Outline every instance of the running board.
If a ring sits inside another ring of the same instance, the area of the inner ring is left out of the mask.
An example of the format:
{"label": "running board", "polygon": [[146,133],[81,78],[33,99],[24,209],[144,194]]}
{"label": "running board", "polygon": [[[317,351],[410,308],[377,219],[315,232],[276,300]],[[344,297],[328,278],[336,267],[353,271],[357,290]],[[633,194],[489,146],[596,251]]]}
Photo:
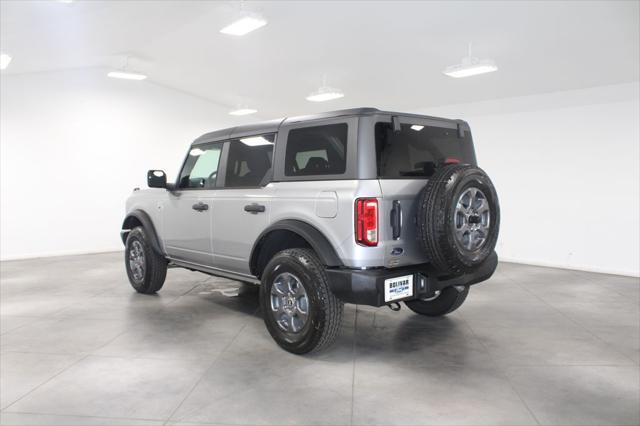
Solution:
{"label": "running board", "polygon": [[254,276],[246,274],[242,274],[217,268],[181,260],[169,258],[170,266],[175,266],[197,271],[200,272],[211,275],[256,284],[260,284],[260,280]]}

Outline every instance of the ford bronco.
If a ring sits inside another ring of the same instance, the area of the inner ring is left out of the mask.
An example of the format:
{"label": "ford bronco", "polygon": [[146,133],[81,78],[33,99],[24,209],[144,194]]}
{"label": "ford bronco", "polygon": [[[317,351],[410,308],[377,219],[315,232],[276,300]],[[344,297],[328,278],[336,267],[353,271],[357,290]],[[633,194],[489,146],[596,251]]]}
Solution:
{"label": "ford bronco", "polygon": [[496,245],[500,220],[497,194],[487,174],[477,166],[470,127],[463,121],[361,108],[283,119],[215,131],[199,137],[191,144],[176,181],[170,183],[162,170],[150,170],[147,175],[149,190],[135,190],[126,202],[126,214],[121,233],[125,248],[125,264],[130,284],[140,293],[153,294],[162,288],[169,265],[260,285],[260,304],[266,326],[275,341],[285,350],[300,354],[329,346],[339,333],[344,302],[399,309],[402,302],[419,315],[440,316],[454,311],[465,301],[470,286],[490,278],[497,265]]}

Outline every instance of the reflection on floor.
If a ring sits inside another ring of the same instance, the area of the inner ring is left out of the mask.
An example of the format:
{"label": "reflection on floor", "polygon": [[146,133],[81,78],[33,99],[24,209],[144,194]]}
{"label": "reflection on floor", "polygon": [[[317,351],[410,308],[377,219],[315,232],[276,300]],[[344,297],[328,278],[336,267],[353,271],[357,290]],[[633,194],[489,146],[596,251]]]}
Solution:
{"label": "reflection on floor", "polygon": [[307,425],[389,424],[410,425],[636,425],[640,423],[640,329],[639,308],[640,286],[639,279],[503,263],[490,281],[473,287],[464,307],[446,318],[432,319],[417,316],[405,308],[396,313],[388,309],[346,305],[344,326],[336,344],[328,351],[312,356],[294,356],[279,349],[263,327],[256,288],[179,269],[170,269],[164,289],[156,297],[134,294],[126,279],[121,253],[3,262],[1,266],[1,361],[0,424],[116,425],[211,424]]}

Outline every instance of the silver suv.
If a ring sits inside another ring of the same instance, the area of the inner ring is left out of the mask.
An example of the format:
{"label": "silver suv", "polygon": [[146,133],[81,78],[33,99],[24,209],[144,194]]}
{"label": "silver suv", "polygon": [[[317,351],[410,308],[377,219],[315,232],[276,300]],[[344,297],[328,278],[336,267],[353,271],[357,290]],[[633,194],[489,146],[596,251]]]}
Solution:
{"label": "silver suv", "polygon": [[260,302],[265,324],[275,341],[287,351],[299,354],[329,346],[340,330],[344,302],[399,309],[401,301],[417,314],[440,317],[458,308],[467,296],[470,285],[489,279],[498,264],[495,249],[499,226],[499,208],[496,192],[488,176],[477,166],[469,125],[462,121],[360,108],[278,120],[216,131],[201,136],[191,144],[176,181],[168,184],[165,172],[155,169],[148,172],[149,190],[135,190],[126,202],[126,214],[121,233],[126,247],[125,264],[129,280],[136,291],[151,295],[162,288],[169,265],[260,285]]}

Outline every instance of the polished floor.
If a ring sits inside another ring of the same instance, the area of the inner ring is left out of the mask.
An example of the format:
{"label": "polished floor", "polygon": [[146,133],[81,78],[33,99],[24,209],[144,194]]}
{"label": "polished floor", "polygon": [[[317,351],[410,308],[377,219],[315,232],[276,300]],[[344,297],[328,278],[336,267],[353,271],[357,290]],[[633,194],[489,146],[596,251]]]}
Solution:
{"label": "polished floor", "polygon": [[330,350],[312,356],[295,356],[282,351],[272,341],[262,323],[255,288],[185,270],[171,269],[164,288],[158,296],[136,295],[127,282],[120,253],[3,262],[1,266],[0,321],[1,326],[0,423],[4,425],[227,425],[623,425],[640,425],[640,283],[639,279],[503,263],[490,281],[474,287],[462,308],[446,318],[433,319],[417,316],[405,308],[399,311],[347,305],[344,325],[338,341]]}

